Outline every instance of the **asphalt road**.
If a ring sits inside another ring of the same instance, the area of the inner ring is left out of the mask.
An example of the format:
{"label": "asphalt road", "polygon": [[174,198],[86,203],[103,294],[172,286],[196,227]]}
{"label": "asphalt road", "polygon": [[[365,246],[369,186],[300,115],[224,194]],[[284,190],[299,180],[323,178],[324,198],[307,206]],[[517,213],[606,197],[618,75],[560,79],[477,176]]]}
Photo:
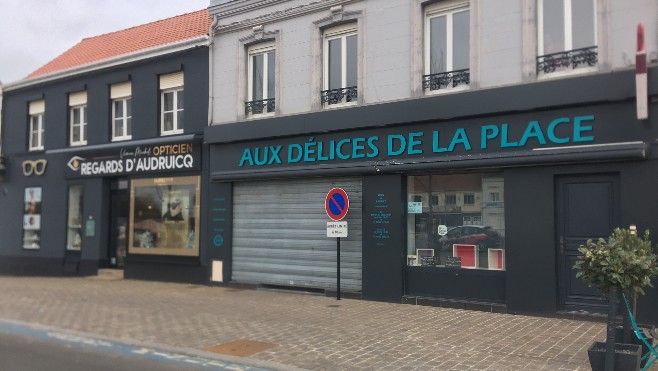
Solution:
{"label": "asphalt road", "polygon": [[[86,371],[90,370],[101,371],[121,370],[160,371],[215,370],[231,370],[250,369],[234,364],[221,366],[216,366],[203,361],[193,365],[185,364],[194,358],[183,356],[179,359],[149,359],[136,354],[132,355],[100,348],[84,346],[66,341],[50,339],[0,331],[0,368],[4,371],[46,370],[53,371]],[[170,354],[169,358],[176,358]]]}

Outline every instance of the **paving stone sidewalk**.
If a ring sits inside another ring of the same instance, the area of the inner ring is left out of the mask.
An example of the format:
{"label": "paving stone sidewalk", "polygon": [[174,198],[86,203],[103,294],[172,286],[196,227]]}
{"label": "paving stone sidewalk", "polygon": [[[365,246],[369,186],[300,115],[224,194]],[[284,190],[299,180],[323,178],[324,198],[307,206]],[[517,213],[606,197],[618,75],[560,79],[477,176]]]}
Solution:
{"label": "paving stone sidewalk", "polygon": [[253,354],[249,358],[315,370],[590,370],[586,349],[595,341],[605,339],[603,323],[512,315],[346,299],[340,301],[324,296],[257,290],[243,290],[193,285],[127,280],[104,281],[85,278],[32,278],[0,276],[0,319],[26,322],[129,340],[155,343],[178,348],[204,350],[220,344],[242,339],[274,344],[272,348]]}

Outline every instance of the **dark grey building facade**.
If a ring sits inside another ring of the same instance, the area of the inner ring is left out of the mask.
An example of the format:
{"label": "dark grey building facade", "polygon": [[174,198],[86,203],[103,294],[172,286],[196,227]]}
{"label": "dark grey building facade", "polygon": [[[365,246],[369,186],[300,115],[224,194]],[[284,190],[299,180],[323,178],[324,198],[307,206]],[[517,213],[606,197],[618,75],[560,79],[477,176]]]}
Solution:
{"label": "dark grey building facade", "polygon": [[207,38],[204,32],[196,37],[153,50],[143,51],[16,82],[5,87],[2,117],[2,146],[6,169],[0,192],[0,206],[4,211],[0,226],[0,273],[5,274],[57,275],[95,275],[100,268],[121,268],[127,278],[207,283],[207,270],[201,246],[204,235],[204,213],[200,206],[205,196],[207,173],[203,161],[203,131],[208,121],[208,57]]}

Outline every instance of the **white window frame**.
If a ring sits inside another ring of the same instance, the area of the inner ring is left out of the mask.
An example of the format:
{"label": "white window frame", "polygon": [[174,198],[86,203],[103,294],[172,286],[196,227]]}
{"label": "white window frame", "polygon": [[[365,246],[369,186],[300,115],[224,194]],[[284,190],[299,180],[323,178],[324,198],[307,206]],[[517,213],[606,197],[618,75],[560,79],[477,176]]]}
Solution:
{"label": "white window frame", "polygon": [[[28,151],[39,151],[44,150],[44,124],[45,104],[45,100],[37,100],[29,103],[29,125]],[[33,134],[36,134],[37,143],[33,143]]]}
{"label": "white window frame", "polygon": [[[45,114],[41,113],[30,115],[29,146],[29,151],[39,151],[44,149],[43,138],[44,134],[43,119],[44,115]],[[33,134],[36,133],[37,143],[33,143]]]}
{"label": "white window frame", "polygon": [[[323,91],[329,90],[329,41],[339,39],[341,39],[341,88],[347,88],[347,43],[346,41],[347,37],[355,35],[357,36],[357,78],[358,80],[359,61],[358,63],[359,43],[358,26],[357,22],[352,22],[346,24],[326,29],[322,31],[323,41]],[[353,105],[357,104],[358,97],[357,99],[350,102],[343,102],[331,105],[327,104],[324,105],[325,108],[332,108],[338,106]],[[357,81],[357,92],[359,87]]]}
{"label": "white window frame", "polygon": [[[87,123],[85,119],[87,109],[87,105],[85,103],[84,105],[72,106],[70,108],[70,124],[69,128],[70,134],[70,146],[79,146],[87,144]],[[73,130],[75,126],[80,126],[80,138],[76,141],[73,136],[74,130]],[[79,109],[80,113],[79,115],[80,119],[80,123],[74,123],[74,111]]]}
{"label": "white window frame", "polygon": [[[453,16],[458,13],[465,12],[469,12],[469,40],[471,31],[470,26],[470,8],[468,2],[460,1],[451,1],[426,6],[424,13],[424,68],[423,66],[424,75],[429,75],[431,72],[431,19],[445,15],[446,19],[446,46],[448,54],[446,57],[446,72],[454,71],[453,62]],[[469,85],[461,85],[454,87],[450,83],[447,87],[435,90],[426,89],[426,94],[433,94],[451,91],[468,89]],[[472,53],[470,49],[470,41],[469,43],[469,74],[471,70],[471,65],[470,56]]]}
{"label": "white window frame", "polygon": [[[255,45],[249,47],[247,54],[248,58],[247,69],[247,102],[255,101],[253,94],[254,94],[253,87],[253,57],[260,55],[264,55],[263,61],[263,99],[275,99],[275,105],[276,103],[276,76],[274,76],[275,82],[274,91],[270,92],[269,89],[269,64],[267,55],[272,52],[275,53],[275,65],[276,63],[276,46],[274,41],[263,43]],[[259,114],[250,113],[248,117],[254,117],[273,116],[275,112],[267,112],[264,108],[264,112]]]}
{"label": "white window frame", "polygon": [[[572,0],[564,0],[564,7],[563,11],[564,23],[564,49],[560,52],[565,52],[573,50],[573,29],[572,6]],[[550,0],[537,0],[537,57],[547,55],[544,51],[544,26],[543,5],[544,1],[552,1]],[[598,50],[599,62],[594,66],[590,66],[571,69],[546,74],[542,73],[539,78],[562,76],[577,73],[597,71],[601,54]],[[597,15],[598,7],[598,0],[592,0],[594,9],[592,16],[594,27],[593,33],[594,37],[594,46],[598,46],[599,42],[598,37],[599,20]]]}
{"label": "white window frame", "polygon": [[[183,94],[184,90],[183,87],[161,90],[161,135],[172,135],[184,133],[183,124],[178,122],[178,113],[184,111],[184,108],[178,109],[178,101],[179,93]],[[173,113],[173,129],[167,131],[164,126],[165,124],[165,113]],[[165,111],[165,94],[170,94],[168,93],[173,93],[173,109],[169,111]]]}
{"label": "white window frame", "polygon": [[[128,115],[128,105],[131,104],[131,97],[123,97],[123,98],[112,99],[112,141],[119,141],[128,140],[132,139],[132,133],[128,133],[128,121],[133,117]],[[116,117],[116,103],[121,103],[124,115],[121,117]],[[123,135],[117,135],[116,130],[116,124],[115,126],[117,120],[121,120],[121,124],[123,128]]]}
{"label": "white window frame", "polygon": [[[184,94],[184,75],[183,71],[179,71],[170,74],[160,75],[160,111],[161,115],[160,122],[160,135],[162,136],[180,134],[184,133],[184,122],[178,122],[178,112],[184,112],[184,107],[179,109],[178,106],[179,94]],[[168,111],[165,111],[165,95],[173,92],[173,103],[172,110]],[[173,128],[170,130],[165,130],[165,113],[173,113]]]}
{"label": "white window frame", "polygon": [[[120,141],[132,139],[132,132],[128,134],[128,121],[131,120],[132,116],[128,114],[128,106],[132,104],[132,89],[130,81],[120,83],[112,84],[110,88],[110,96],[112,108],[112,119],[111,123],[112,141]],[[120,120],[123,134],[121,135],[117,135],[116,128],[116,124],[117,120]],[[122,108],[123,116],[117,118],[116,103],[121,104]]]}

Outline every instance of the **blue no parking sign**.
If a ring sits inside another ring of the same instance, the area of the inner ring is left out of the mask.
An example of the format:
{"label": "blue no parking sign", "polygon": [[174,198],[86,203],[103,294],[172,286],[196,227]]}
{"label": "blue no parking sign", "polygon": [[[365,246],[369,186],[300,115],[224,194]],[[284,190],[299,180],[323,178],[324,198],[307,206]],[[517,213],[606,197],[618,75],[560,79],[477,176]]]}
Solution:
{"label": "blue no parking sign", "polygon": [[346,215],[349,209],[349,199],[347,193],[341,188],[332,188],[328,193],[326,197],[325,204],[325,209],[327,214],[332,220],[339,221],[343,219]]}

